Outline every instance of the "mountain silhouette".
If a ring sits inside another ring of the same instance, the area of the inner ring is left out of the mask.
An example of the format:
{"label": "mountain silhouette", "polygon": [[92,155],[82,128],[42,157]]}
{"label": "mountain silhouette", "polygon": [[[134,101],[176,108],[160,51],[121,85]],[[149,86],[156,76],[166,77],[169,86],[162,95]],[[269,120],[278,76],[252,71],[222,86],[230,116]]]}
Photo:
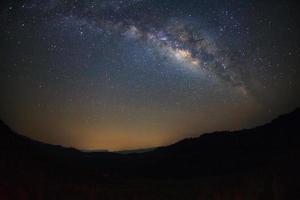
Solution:
{"label": "mountain silhouette", "polygon": [[300,174],[300,108],[290,113],[283,115],[264,125],[255,128],[236,131],[225,131],[201,135],[200,137],[185,139],[168,146],[156,148],[150,151],[117,153],[109,152],[83,152],[75,149],[52,145],[32,140],[13,131],[1,121],[0,124],[0,199],[122,199],[219,199],[227,199],[300,199],[298,190]]}

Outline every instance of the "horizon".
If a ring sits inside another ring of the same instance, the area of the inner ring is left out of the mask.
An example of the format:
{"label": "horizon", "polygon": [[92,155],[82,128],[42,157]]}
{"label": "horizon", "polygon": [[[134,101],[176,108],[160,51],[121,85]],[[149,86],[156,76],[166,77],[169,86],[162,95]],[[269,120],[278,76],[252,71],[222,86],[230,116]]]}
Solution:
{"label": "horizon", "polygon": [[300,111],[300,107],[298,107],[288,112],[282,113],[278,115],[274,118],[262,124],[259,124],[252,127],[245,128],[233,130],[219,130],[211,132],[202,133],[198,133],[200,134],[189,137],[183,138],[168,144],[160,146],[156,146],[143,148],[123,149],[110,150],[108,149],[80,149],[75,147],[69,146],[65,146],[61,144],[57,144],[47,143],[42,141],[36,140],[33,138],[28,137],[22,133],[18,132],[13,129],[0,118],[0,122],[1,122],[13,131],[19,135],[24,136],[31,140],[39,142],[46,144],[63,147],[64,148],[68,148],[77,150],[84,153],[106,153],[104,152],[113,153],[123,154],[140,153],[148,152],[162,147],[166,147],[171,146],[177,144],[177,143],[187,139],[195,139],[200,138],[204,135],[208,135],[217,133],[230,132],[237,132],[241,131],[254,129],[265,125],[269,124],[280,117],[288,115],[297,111]]}

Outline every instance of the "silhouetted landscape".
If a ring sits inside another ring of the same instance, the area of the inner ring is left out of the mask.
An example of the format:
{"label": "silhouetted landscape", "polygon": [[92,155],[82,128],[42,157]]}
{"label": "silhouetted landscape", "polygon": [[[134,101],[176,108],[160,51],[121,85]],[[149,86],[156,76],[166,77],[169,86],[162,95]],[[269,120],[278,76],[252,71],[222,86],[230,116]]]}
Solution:
{"label": "silhouetted landscape", "polygon": [[160,147],[148,152],[134,153],[84,152],[74,149],[37,142],[14,132],[2,122],[0,128],[0,143],[1,147],[0,158],[0,199],[138,199],[223,199],[243,200],[248,199],[300,199],[299,186],[300,170],[300,108],[291,113],[283,115],[267,124],[251,129],[229,132],[217,132],[203,135],[197,138],[185,139],[169,146]]}

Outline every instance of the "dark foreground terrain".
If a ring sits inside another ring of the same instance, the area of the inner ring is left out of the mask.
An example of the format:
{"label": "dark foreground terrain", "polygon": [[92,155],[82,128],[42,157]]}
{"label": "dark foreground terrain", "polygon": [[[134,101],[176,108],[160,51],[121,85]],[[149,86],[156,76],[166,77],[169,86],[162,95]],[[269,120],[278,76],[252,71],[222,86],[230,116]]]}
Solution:
{"label": "dark foreground terrain", "polygon": [[22,136],[12,131],[4,123],[0,123],[0,199],[105,199],[109,200],[128,199],[132,200],[155,199],[201,199],[221,200],[288,199],[296,200],[300,198],[300,108],[292,113],[284,115],[263,126],[252,129],[230,132],[219,132],[204,135],[198,138],[186,139],[170,146],[158,148],[150,152],[125,154],[111,153],[107,152],[87,153],[72,149],[41,143]]}

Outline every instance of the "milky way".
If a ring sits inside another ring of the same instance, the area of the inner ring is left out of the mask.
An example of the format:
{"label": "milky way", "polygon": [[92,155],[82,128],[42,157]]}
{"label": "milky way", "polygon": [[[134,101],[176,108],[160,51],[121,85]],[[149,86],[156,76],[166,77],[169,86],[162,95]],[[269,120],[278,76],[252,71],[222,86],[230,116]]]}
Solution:
{"label": "milky way", "polygon": [[281,113],[290,111],[299,105],[300,100],[299,57],[299,4],[292,1],[246,1],[190,0],[186,1],[172,0],[50,0],[29,0],[27,1],[2,1],[0,12],[1,71],[0,78],[1,97],[0,102],[0,117],[13,128],[27,136],[46,142],[84,149],[105,149],[114,150],[151,147],[169,144],[186,137],[194,137],[206,132],[246,128],[265,123]]}
{"label": "milky way", "polygon": [[[146,44],[155,48],[162,54],[175,61],[183,67],[193,68],[213,75],[228,82],[239,89],[243,94],[247,94],[247,89],[243,82],[233,70],[229,69],[232,64],[230,55],[218,48],[212,39],[208,37],[206,33],[199,26],[194,18],[190,15],[188,20],[173,19],[167,22],[159,28],[150,22],[139,19],[126,19],[112,21],[105,19],[103,21],[100,11],[100,15],[89,15],[89,19],[85,17],[87,15],[77,11],[77,15],[83,15],[81,16],[75,16],[77,21],[84,21],[88,25],[93,26],[97,29],[120,32],[125,37],[134,40],[142,40],[146,42]],[[120,4],[122,4],[125,8],[137,2],[111,2],[110,4],[102,3],[104,8],[108,7],[117,8],[118,12],[121,9]],[[89,11],[84,10],[89,13]],[[114,18],[115,16],[110,17]]]}

